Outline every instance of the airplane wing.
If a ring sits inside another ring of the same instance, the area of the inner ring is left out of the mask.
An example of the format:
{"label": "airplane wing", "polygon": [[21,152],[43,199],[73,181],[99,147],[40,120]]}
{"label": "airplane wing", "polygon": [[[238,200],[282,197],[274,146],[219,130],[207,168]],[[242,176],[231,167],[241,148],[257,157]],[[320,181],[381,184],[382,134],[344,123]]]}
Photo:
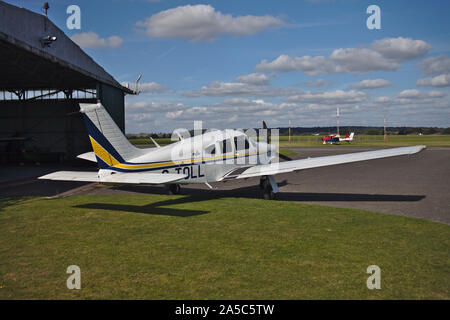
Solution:
{"label": "airplane wing", "polygon": [[99,177],[97,172],[66,171],[58,171],[38,178],[41,179],[63,181],[97,182],[102,183],[112,183],[135,184],[161,184],[178,181],[185,178],[187,175],[179,174],[144,173],[119,173],[101,177]]}
{"label": "airplane wing", "polygon": [[261,176],[268,176],[282,173],[286,173],[300,170],[327,166],[355,162],[376,159],[395,156],[415,154],[427,147],[425,146],[414,146],[412,147],[407,147],[393,148],[373,151],[353,153],[338,155],[288,161],[284,162],[253,166],[242,170],[243,169],[233,171],[224,176],[221,180],[247,178]]}

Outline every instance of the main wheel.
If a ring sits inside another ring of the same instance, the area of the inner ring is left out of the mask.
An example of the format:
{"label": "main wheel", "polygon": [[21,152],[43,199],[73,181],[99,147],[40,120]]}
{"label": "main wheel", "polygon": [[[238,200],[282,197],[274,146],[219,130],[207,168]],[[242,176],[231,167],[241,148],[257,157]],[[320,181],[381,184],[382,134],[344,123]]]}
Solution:
{"label": "main wheel", "polygon": [[274,200],[275,198],[275,194],[271,189],[271,188],[269,189],[265,189],[263,193],[263,198],[266,200]]}
{"label": "main wheel", "polygon": [[263,194],[263,198],[266,200],[271,200],[275,199],[275,194],[273,191],[272,187],[267,178],[264,181]]}
{"label": "main wheel", "polygon": [[178,184],[170,184],[169,187],[169,194],[172,195],[176,195],[180,193],[180,185]]}
{"label": "main wheel", "polygon": [[260,178],[260,181],[259,186],[261,190],[265,190],[264,189],[266,185],[266,179],[267,178],[264,177]]}

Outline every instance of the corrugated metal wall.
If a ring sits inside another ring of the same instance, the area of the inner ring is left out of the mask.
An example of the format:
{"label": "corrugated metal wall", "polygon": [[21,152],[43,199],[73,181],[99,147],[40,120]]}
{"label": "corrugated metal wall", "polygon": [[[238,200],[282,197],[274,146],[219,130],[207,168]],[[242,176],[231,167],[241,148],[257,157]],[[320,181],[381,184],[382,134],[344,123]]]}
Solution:
{"label": "corrugated metal wall", "polygon": [[100,83],[97,89],[98,91],[98,97],[102,104],[106,109],[121,130],[125,133],[125,122],[124,99],[124,94],[121,90],[111,86]]}
{"label": "corrugated metal wall", "polygon": [[[30,102],[24,101],[10,101],[0,103],[0,138],[21,137],[30,138],[25,144],[27,151],[44,152],[60,152],[65,154],[67,159],[71,159],[82,153],[89,151],[91,148],[82,115],[76,112],[79,108],[77,103],[69,101],[57,101],[46,100]],[[5,152],[8,144],[3,142],[0,146],[0,152]]]}
{"label": "corrugated metal wall", "polygon": [[[27,151],[46,152],[61,152],[65,154],[65,159],[69,160],[73,159],[78,155],[92,150],[82,116],[79,112],[79,106],[77,102],[68,100],[53,100],[19,101],[2,101],[0,104],[0,138],[21,137],[31,138],[25,144]],[[119,127],[124,133],[125,127],[124,94],[121,90],[111,86],[103,84],[99,84],[98,89],[98,97]],[[0,153],[6,153],[8,143],[4,142],[0,144]]]}

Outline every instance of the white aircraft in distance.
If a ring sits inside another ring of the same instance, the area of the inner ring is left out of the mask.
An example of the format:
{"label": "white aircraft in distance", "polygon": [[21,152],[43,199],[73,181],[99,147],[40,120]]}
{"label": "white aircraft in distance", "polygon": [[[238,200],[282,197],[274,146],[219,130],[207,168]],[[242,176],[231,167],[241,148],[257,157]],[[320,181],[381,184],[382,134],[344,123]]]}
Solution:
{"label": "white aircraft in distance", "polygon": [[341,142],[349,142],[353,141],[354,133],[353,131],[351,134],[347,134],[344,138],[342,138],[338,135],[328,135],[322,138],[323,144],[329,143],[330,144],[337,144]]}
{"label": "white aircraft in distance", "polygon": [[349,142],[353,141],[354,136],[354,132],[349,133],[351,134],[347,134],[344,138],[340,138],[339,136],[339,141],[342,142]]}
{"label": "white aircraft in distance", "polygon": [[171,194],[179,194],[181,184],[204,183],[210,187],[209,183],[213,182],[256,177],[260,177],[260,184],[265,199],[273,199],[279,189],[273,175],[319,167],[388,157],[413,154],[421,151],[425,146],[417,146],[396,148],[304,159],[279,162],[275,145],[264,142],[256,142],[243,132],[235,130],[212,131],[184,139],[166,146],[147,149],[136,148],[130,143],[101,104],[80,104],[80,111],[83,115],[93,150],[78,157],[97,162],[99,170],[95,172],[61,171],[42,176],[40,179],[95,182],[106,184],[168,185]]}

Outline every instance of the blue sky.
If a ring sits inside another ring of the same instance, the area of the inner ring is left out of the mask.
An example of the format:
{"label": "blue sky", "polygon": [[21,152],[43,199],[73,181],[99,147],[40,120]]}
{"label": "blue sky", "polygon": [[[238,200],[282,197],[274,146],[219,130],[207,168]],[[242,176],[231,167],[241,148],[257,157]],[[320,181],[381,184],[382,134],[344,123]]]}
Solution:
{"label": "blue sky", "polygon": [[[134,82],[139,74],[143,75],[140,96],[126,96],[126,132],[169,132],[178,127],[192,128],[194,120],[204,120],[204,127],[225,128],[242,128],[259,126],[264,119],[272,126],[287,126],[290,119],[293,126],[326,126],[335,124],[336,106],[341,107],[341,125],[382,125],[385,114],[390,126],[450,126],[450,9],[450,1],[368,1],[346,0],[240,1],[119,0],[75,1],[50,1],[49,17],[101,65],[120,82]],[[381,10],[381,30],[369,30],[366,26],[367,6],[377,4]],[[75,3],[81,8],[81,30],[68,30],[66,8]],[[42,4],[37,0],[6,1],[39,12]]]}

